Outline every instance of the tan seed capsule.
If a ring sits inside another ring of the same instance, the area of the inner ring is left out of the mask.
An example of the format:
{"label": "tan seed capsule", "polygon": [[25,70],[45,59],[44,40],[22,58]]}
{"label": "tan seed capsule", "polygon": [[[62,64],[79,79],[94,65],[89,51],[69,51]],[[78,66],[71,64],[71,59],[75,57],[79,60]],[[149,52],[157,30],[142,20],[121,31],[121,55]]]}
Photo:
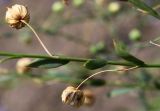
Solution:
{"label": "tan seed capsule", "polygon": [[21,22],[24,21],[27,23],[29,22],[30,18],[30,17],[27,7],[26,7],[22,5],[21,5],[16,4],[11,7],[12,8],[7,7],[6,15],[5,19],[8,24],[13,28],[20,29],[25,26],[25,23]]}
{"label": "tan seed capsule", "polygon": [[95,101],[95,97],[92,91],[88,90],[84,90],[83,92],[85,97],[84,105],[88,106],[92,106],[93,105]]}
{"label": "tan seed capsule", "polygon": [[95,0],[96,5],[101,6],[103,6],[105,4],[105,0]]}
{"label": "tan seed capsule", "polygon": [[27,58],[23,58],[18,60],[16,65],[16,69],[19,74],[22,74],[27,72],[31,69],[29,67],[25,67],[31,63],[31,59]]}
{"label": "tan seed capsule", "polygon": [[69,105],[76,107],[81,107],[79,106],[83,105],[85,97],[84,99],[84,95],[82,91],[81,90],[77,90],[77,89],[71,86],[70,86],[68,87],[62,92],[62,97],[61,95],[62,99],[62,102]]}
{"label": "tan seed capsule", "polygon": [[71,0],[63,0],[63,1],[65,5],[69,5],[69,1]]}

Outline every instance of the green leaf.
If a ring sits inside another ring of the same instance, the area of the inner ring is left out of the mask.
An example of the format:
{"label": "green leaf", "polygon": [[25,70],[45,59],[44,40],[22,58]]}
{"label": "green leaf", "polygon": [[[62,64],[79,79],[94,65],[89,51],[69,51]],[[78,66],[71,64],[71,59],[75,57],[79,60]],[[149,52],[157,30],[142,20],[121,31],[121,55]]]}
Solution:
{"label": "green leaf", "polygon": [[135,89],[131,88],[123,88],[121,89],[117,89],[110,91],[112,92],[107,93],[107,96],[110,97],[120,96],[121,95],[126,94],[133,91]]}
{"label": "green leaf", "polygon": [[122,42],[118,41],[118,43],[115,39],[114,42],[114,44],[116,53],[117,55],[125,60],[126,60],[136,65],[140,66],[145,64],[145,63],[132,55],[126,50],[125,46]]}
{"label": "green leaf", "polygon": [[28,67],[39,68],[56,68],[64,65],[70,62],[67,60],[52,59],[39,59],[32,62],[32,63],[28,65]]}
{"label": "green leaf", "polygon": [[157,12],[152,8],[143,2],[139,0],[127,0],[131,3],[136,7],[142,10],[147,12],[149,14],[159,19],[160,19],[160,15],[157,13],[159,12]]}
{"label": "green leaf", "polygon": [[140,31],[139,30],[135,28],[136,29],[132,29],[129,33],[129,39],[132,41],[139,41],[140,40],[142,36]]}
{"label": "green leaf", "polygon": [[92,80],[88,81],[88,84],[92,86],[104,86],[106,83],[106,81],[102,79],[90,79]]}
{"label": "green leaf", "polygon": [[103,59],[95,59],[93,60],[89,60],[84,64],[84,68],[85,67],[88,69],[92,70],[104,67],[107,63],[107,61]]}

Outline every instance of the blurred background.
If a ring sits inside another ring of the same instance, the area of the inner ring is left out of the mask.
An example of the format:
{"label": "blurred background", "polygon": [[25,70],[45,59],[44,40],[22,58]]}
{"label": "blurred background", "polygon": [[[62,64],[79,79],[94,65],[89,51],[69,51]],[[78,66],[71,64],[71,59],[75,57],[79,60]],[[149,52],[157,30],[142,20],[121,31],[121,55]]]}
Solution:
{"label": "blurred background", "polygon": [[[112,60],[122,60],[115,55],[112,39],[114,36],[126,44],[129,51],[135,56],[148,63],[159,63],[160,48],[149,44],[149,41],[154,39],[160,36],[160,21],[153,17],[139,11],[130,4],[125,2],[118,2],[115,0],[70,0],[69,5],[65,5],[62,0],[0,0],[0,31],[1,29],[0,38],[0,51],[30,54],[40,54],[47,55],[35,37],[35,36],[28,27],[18,30],[10,28],[5,22],[5,17],[6,7],[10,7],[14,4],[21,4],[27,6],[30,12],[30,18],[31,16],[30,24],[37,32],[50,51],[54,54],[90,58],[100,58]],[[86,105],[79,108],[75,108],[64,104],[61,101],[61,93],[67,86],[71,85],[75,86],[91,74],[104,69],[123,68],[123,66],[107,66],[101,69],[92,71],[84,68],[81,63],[70,63],[64,66],[54,69],[29,69],[24,72],[19,72],[18,66],[16,65],[18,60],[13,60],[0,64],[0,111],[72,111],[70,110],[79,111],[128,111],[160,111],[160,99],[159,95],[160,83],[160,70],[151,68],[149,69],[140,69],[132,71],[126,73],[122,72],[118,73],[109,73],[100,75],[88,81],[83,87],[84,90],[87,89],[93,94],[89,104]],[[160,0],[141,0],[153,7],[160,5]]]}

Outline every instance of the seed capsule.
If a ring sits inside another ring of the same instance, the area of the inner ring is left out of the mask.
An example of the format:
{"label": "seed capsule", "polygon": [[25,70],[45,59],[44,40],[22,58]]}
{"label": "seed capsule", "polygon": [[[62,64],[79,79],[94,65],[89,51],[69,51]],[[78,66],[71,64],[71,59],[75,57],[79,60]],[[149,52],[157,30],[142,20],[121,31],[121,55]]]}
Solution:
{"label": "seed capsule", "polygon": [[26,21],[24,22],[28,23],[30,18],[29,13],[27,7],[26,7],[22,5],[20,5],[16,4],[11,7],[12,8],[7,7],[6,15],[5,19],[8,24],[13,28],[20,29],[26,25],[21,21]]}
{"label": "seed capsule", "polygon": [[31,63],[31,59],[27,58],[23,58],[18,60],[16,65],[16,69],[19,74],[22,74],[27,72],[31,69],[29,67],[25,67]]}
{"label": "seed capsule", "polygon": [[69,1],[71,0],[63,0],[63,1],[65,5],[69,5]]}
{"label": "seed capsule", "polygon": [[67,87],[62,93],[62,97],[61,95],[62,99],[62,102],[69,105],[76,107],[81,107],[79,106],[83,105],[85,99],[84,96],[83,92],[81,90],[77,90],[77,89],[71,86]]}
{"label": "seed capsule", "polygon": [[94,92],[92,92],[89,90],[85,90],[83,91],[85,98],[84,105],[88,106],[92,106],[93,105],[95,101],[95,97],[93,93]]}

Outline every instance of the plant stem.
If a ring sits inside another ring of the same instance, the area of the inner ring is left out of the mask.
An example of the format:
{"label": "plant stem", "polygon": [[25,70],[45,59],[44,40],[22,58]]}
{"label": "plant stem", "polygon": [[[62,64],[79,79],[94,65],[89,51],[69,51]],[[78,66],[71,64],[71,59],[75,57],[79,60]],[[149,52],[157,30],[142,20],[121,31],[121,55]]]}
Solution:
{"label": "plant stem", "polygon": [[76,89],[79,89],[86,81],[95,76],[105,72],[116,72],[123,71],[127,71],[138,68],[138,66],[134,66],[136,67],[126,68],[120,69],[106,70],[100,71],[96,73],[95,73],[88,77],[79,84]]}
{"label": "plant stem", "polygon": [[[16,53],[0,52],[0,56],[11,57],[15,57],[12,59],[25,58],[39,58],[50,59],[65,60],[76,62],[85,62],[89,60],[93,60],[95,59],[85,58],[71,57],[65,56],[61,56],[55,55],[51,57],[52,56],[39,55],[23,54]],[[109,65],[118,65],[125,66],[129,66],[133,67],[136,66],[136,65],[130,62],[117,61],[107,60],[106,59],[106,63]],[[141,66],[138,67],[149,68],[160,68],[160,64],[145,64]]]}
{"label": "plant stem", "polygon": [[52,55],[46,47],[36,32],[26,21],[22,20],[20,21],[22,22],[28,26],[30,28],[37,38],[39,42],[49,56],[53,56]]}
{"label": "plant stem", "polygon": [[152,41],[150,41],[150,44],[152,44],[156,46],[160,47],[160,45]]}

